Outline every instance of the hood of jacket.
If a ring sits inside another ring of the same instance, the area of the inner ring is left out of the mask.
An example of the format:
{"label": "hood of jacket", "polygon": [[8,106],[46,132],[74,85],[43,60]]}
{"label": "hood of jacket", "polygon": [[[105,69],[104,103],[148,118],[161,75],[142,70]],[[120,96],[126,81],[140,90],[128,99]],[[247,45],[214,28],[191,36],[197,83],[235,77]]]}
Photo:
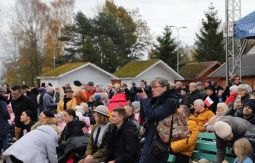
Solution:
{"label": "hood of jacket", "polygon": [[49,125],[43,125],[39,126],[36,130],[40,130],[40,131],[48,134],[54,136],[54,137],[57,142],[58,137],[58,133],[57,132],[54,128],[58,128],[56,126],[52,125],[53,126]]}

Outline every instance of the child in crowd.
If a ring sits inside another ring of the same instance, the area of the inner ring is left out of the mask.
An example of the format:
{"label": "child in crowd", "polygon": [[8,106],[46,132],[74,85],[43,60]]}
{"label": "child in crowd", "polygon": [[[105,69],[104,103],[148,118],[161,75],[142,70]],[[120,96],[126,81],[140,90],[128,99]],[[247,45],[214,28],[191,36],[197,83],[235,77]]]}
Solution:
{"label": "child in crowd", "polygon": [[252,159],[249,157],[253,150],[252,147],[251,143],[246,139],[245,138],[241,138],[236,141],[235,142],[233,148],[234,146],[234,152],[237,157],[234,162],[235,163],[253,163]]}
{"label": "child in crowd", "polygon": [[63,118],[64,118],[64,114],[65,113],[61,112],[57,114],[56,113],[55,117],[57,121],[57,125],[58,133],[61,134],[64,129],[66,125],[66,124]]}

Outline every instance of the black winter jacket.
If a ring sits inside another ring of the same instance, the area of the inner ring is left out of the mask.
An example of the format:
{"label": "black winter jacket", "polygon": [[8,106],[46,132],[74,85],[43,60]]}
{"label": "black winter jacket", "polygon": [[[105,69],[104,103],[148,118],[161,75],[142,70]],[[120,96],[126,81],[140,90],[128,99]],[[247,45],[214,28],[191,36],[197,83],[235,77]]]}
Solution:
{"label": "black winter jacket", "polygon": [[33,121],[37,121],[37,114],[36,105],[35,107],[32,101],[32,100],[27,97],[26,98],[23,94],[19,99],[16,100],[12,100],[11,103],[15,117],[14,122],[15,122],[15,126],[21,128],[21,127],[23,124],[24,123],[20,122],[20,117],[23,111],[28,110],[30,110],[33,114],[32,119]]}
{"label": "black winter jacket", "polygon": [[7,100],[6,102],[4,98],[1,94],[0,97],[0,138],[6,136],[8,134],[9,128],[8,119],[10,119],[10,118],[7,108]]}
{"label": "black winter jacket", "polygon": [[85,122],[77,120],[72,120],[74,121],[68,122],[63,131],[61,134],[59,141],[60,145],[61,144],[69,139],[69,138],[77,136],[83,136],[84,134],[83,130],[81,129],[85,126]]}
{"label": "black winter jacket", "polygon": [[107,160],[110,161],[115,160],[115,163],[137,163],[139,160],[139,148],[138,133],[137,128],[131,121],[125,120],[121,127],[117,129],[117,126],[110,126],[110,129],[108,143],[108,149]]}

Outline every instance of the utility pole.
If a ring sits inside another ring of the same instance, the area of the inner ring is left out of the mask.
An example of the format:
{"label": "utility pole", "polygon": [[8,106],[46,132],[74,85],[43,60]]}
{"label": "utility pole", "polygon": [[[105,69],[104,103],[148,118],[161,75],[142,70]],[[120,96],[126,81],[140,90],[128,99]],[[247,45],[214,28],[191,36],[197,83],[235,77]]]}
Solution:
{"label": "utility pole", "polygon": [[179,37],[179,33],[180,29],[184,29],[188,27],[183,26],[179,27],[174,26],[170,26],[168,27],[175,28],[177,31],[177,66],[176,64],[177,69],[177,73],[179,73],[179,67],[180,63],[179,65],[180,61],[180,45],[179,47],[180,42]]}

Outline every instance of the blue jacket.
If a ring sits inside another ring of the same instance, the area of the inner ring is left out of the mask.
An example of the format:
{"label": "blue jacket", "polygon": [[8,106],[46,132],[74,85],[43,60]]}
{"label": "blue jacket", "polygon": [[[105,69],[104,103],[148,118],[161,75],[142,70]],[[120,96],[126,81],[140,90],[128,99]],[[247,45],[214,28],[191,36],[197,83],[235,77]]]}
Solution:
{"label": "blue jacket", "polygon": [[[142,118],[147,120],[147,121],[145,137],[145,142],[143,150],[141,156],[140,163],[165,163],[167,162],[168,154],[170,153],[162,153],[162,157],[158,158],[152,158],[151,154],[150,153],[150,149],[152,142],[153,137],[156,131],[156,127],[155,122],[158,122],[175,113],[176,111],[177,106],[176,99],[170,98],[172,97],[170,91],[167,91],[160,96],[161,97],[150,99],[145,99],[141,101],[141,106],[142,110],[141,112],[142,116],[145,116]],[[168,148],[167,144],[165,148]]]}
{"label": "blue jacket", "polygon": [[7,108],[7,104],[2,95],[0,95],[0,137],[3,137],[7,135],[9,131],[9,126],[8,119],[10,119],[10,118]]}

